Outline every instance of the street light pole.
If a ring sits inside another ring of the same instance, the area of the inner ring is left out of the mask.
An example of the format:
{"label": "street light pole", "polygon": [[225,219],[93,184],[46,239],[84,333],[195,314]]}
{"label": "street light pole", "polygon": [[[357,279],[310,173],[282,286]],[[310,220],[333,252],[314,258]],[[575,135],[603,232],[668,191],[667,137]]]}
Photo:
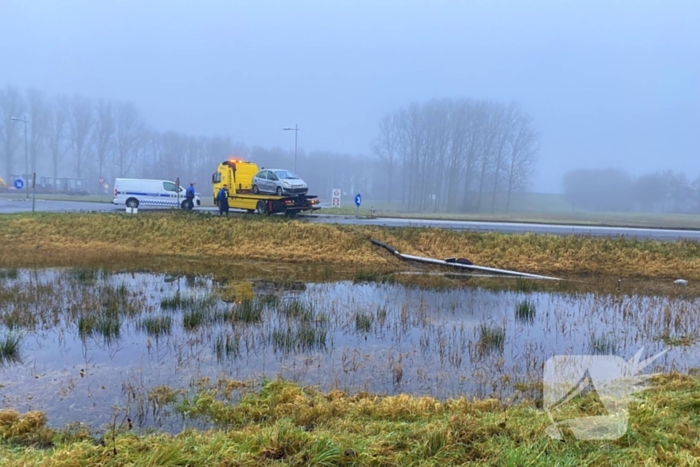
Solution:
{"label": "street light pole", "polygon": [[26,119],[20,119],[15,117],[11,117],[12,120],[22,122],[24,123],[24,129],[25,151],[25,177],[28,179],[25,181],[26,189],[26,198],[29,199],[29,163],[28,156],[27,133],[27,125],[28,121]]}
{"label": "street light pole", "polygon": [[296,174],[297,170],[297,137],[299,129],[298,128],[297,124],[296,123],[294,128],[285,128],[282,130],[289,131],[295,131],[295,147],[294,166],[294,171]]}

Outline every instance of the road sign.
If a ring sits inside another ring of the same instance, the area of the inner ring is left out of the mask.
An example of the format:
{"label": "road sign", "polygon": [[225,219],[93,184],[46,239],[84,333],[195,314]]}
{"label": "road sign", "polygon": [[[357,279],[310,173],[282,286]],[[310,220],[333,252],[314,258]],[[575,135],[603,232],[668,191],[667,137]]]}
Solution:
{"label": "road sign", "polygon": [[341,195],[341,190],[339,189],[333,189],[332,193],[332,197],[335,198],[339,198]]}
{"label": "road sign", "polygon": [[17,189],[21,189],[24,187],[24,183],[22,179],[16,179],[14,182],[14,187]]}
{"label": "road sign", "polygon": [[335,187],[332,191],[332,206],[335,207],[340,207],[340,202],[341,190]]}
{"label": "road sign", "polygon": [[105,179],[104,177],[100,177],[99,176],[98,181],[100,184],[104,184],[105,183]]}
{"label": "road sign", "polygon": [[355,197],[355,203],[358,208],[361,204],[361,195],[358,193]]}
{"label": "road sign", "polygon": [[109,185],[105,183],[104,186],[105,189],[108,189],[109,187]]}
{"label": "road sign", "polygon": [[339,207],[340,205],[340,198],[333,198],[332,201],[332,206],[335,207]]}

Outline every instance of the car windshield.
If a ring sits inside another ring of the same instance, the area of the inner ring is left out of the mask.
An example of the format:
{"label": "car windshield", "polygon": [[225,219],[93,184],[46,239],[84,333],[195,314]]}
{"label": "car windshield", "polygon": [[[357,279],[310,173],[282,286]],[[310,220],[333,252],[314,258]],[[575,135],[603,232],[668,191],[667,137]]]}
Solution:
{"label": "car windshield", "polygon": [[274,171],[280,179],[298,179],[300,178],[293,173],[288,171],[282,170],[278,171]]}

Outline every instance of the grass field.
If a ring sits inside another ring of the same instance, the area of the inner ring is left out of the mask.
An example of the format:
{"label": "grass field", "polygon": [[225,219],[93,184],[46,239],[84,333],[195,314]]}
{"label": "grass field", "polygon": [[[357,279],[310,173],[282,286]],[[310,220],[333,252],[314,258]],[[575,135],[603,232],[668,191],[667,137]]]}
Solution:
{"label": "grass field", "polygon": [[[208,430],[187,430],[176,436],[160,433],[138,434],[131,431],[125,419],[118,419],[107,433],[95,437],[78,425],[57,431],[46,427],[46,418],[39,412],[0,411],[0,460],[5,467],[36,465],[51,467],[137,465],[152,466],[389,466],[446,465],[571,466],[653,466],[658,465],[695,466],[700,461],[700,418],[694,409],[699,403],[700,381],[693,376],[669,375],[653,379],[654,389],[643,392],[630,407],[627,431],[620,439],[596,441],[577,440],[565,433],[562,440],[551,439],[544,431],[550,422],[538,397],[511,406],[492,400],[455,399],[442,402],[429,397],[383,396],[362,393],[352,397],[338,390],[326,393],[285,382],[271,381],[253,390],[244,383],[223,380],[216,383],[203,382],[196,396],[188,398],[161,387],[151,395],[159,404],[172,406],[188,419],[204,419],[214,423],[216,428]],[[583,400],[584,412],[564,412],[557,415],[559,419],[599,413],[599,407],[591,397]]]}
{"label": "grass field", "polygon": [[122,213],[49,213],[5,215],[0,223],[0,257],[5,267],[42,266],[74,266],[116,263],[150,266],[177,261],[204,262],[211,265],[233,261],[268,263],[270,268],[299,265],[317,269],[354,271],[369,270],[378,273],[395,271],[406,265],[389,253],[371,244],[370,238],[381,240],[405,253],[436,258],[465,257],[480,265],[550,275],[639,278],[692,279],[700,278],[700,244],[692,241],[666,242],[634,239],[522,234],[475,233],[434,229],[389,229],[377,227],[309,223],[281,218],[240,217],[222,218],[205,214],[175,211],[142,213],[132,216]]}

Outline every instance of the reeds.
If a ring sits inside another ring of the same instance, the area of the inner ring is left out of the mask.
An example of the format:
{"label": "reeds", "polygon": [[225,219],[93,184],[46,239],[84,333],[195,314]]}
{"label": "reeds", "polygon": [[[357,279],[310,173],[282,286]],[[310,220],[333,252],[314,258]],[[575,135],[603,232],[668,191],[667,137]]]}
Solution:
{"label": "reeds", "polygon": [[21,339],[19,336],[7,335],[0,338],[0,365],[15,363],[21,363],[22,359],[20,352],[21,348]]}
{"label": "reeds", "polygon": [[158,339],[171,334],[173,321],[171,316],[156,316],[152,317],[146,317],[139,321],[138,328],[143,331],[149,336]]}
{"label": "reeds", "polygon": [[530,300],[522,300],[516,304],[515,311],[515,316],[518,321],[531,324],[535,321],[536,310],[534,302]]}

